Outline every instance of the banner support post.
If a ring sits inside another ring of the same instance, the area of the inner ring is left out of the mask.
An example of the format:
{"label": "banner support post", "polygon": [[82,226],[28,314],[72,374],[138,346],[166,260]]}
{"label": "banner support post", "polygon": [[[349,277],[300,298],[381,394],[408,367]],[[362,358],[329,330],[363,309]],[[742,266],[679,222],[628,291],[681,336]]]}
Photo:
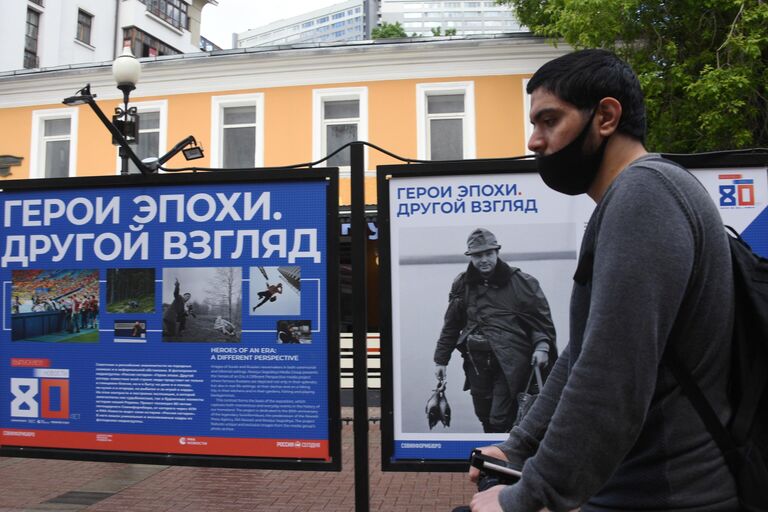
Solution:
{"label": "banner support post", "polygon": [[355,512],[369,512],[368,415],[367,390],[367,278],[366,265],[367,223],[365,217],[365,181],[364,144],[360,142],[354,142],[350,144],[351,162],[351,219],[352,251],[353,331],[353,357],[354,371],[353,375],[354,431]]}

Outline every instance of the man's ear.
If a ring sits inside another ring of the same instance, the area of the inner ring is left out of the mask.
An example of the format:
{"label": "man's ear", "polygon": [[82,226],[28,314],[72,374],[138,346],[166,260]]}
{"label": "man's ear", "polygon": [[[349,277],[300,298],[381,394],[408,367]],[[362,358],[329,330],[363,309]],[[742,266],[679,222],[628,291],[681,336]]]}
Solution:
{"label": "man's ear", "polygon": [[604,97],[599,103],[597,108],[596,117],[598,121],[598,129],[601,136],[607,137],[613,134],[617,129],[623,112],[621,103],[616,99],[612,97]]}

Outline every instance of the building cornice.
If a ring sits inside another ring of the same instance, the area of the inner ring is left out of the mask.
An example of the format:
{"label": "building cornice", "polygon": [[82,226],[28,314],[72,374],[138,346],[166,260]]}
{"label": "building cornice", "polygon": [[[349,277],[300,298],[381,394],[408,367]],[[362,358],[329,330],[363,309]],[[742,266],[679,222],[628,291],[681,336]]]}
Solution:
{"label": "building cornice", "polygon": [[[414,41],[406,40],[336,45],[304,45],[267,49],[239,49],[142,59],[142,78],[131,98],[163,96],[194,93],[258,90],[280,87],[371,82],[387,80],[530,74],[546,62],[569,51],[567,46],[554,47],[541,38],[519,36],[483,38],[437,38]],[[115,88],[110,63],[71,66],[32,72],[0,75],[0,108],[56,104],[88,83],[100,99],[118,99],[121,93]]]}

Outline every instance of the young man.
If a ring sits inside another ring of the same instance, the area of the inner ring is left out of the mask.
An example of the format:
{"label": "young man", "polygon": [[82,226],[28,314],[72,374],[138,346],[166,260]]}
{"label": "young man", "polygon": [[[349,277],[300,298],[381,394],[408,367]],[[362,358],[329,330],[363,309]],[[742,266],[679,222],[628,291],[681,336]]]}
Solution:
{"label": "young man", "polygon": [[726,393],[734,305],[729,248],[719,214],[703,187],[686,171],[645,152],[645,111],[638,81],[629,66],[607,51],[585,50],[560,57],[544,65],[530,80],[532,134],[528,146],[536,154],[540,175],[551,188],[569,194],[587,193],[597,204],[584,236],[571,297],[570,340],[531,411],[505,442],[482,451],[523,464],[522,479],[514,486],[497,486],[474,496],[471,506],[474,512],[560,510],[581,508],[582,512],[627,510],[707,512],[739,510],[734,481],[717,446],[662,358],[665,350],[676,350],[724,422],[731,412]]}
{"label": "young man", "polygon": [[475,413],[486,433],[509,432],[518,413],[517,394],[524,391],[534,363],[544,369],[545,378],[556,358],[555,330],[547,300],[535,278],[506,263],[499,258],[500,247],[494,234],[487,229],[477,228],[468,235],[466,254],[470,260],[466,270],[454,279],[449,296],[449,303],[435,351],[436,377],[441,381],[445,379],[447,366],[454,349],[459,350],[464,360],[465,390],[470,390]]}
{"label": "young man", "polygon": [[82,302],[79,296],[73,294],[72,298],[71,321],[74,332],[80,332],[81,326],[82,326],[81,319],[81,312]]}

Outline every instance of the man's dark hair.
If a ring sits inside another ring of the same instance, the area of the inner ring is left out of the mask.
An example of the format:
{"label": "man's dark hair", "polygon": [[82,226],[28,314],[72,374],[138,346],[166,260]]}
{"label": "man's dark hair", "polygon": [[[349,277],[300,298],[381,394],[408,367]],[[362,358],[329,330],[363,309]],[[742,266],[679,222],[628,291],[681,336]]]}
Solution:
{"label": "man's dark hair", "polygon": [[526,90],[530,94],[537,89],[542,88],[581,110],[589,111],[595,108],[601,99],[612,96],[622,104],[622,114],[617,130],[644,143],[646,132],[646,116],[643,96],[638,79],[631,67],[611,52],[599,49],[589,49],[573,52],[548,62],[537,71],[528,82]]}

